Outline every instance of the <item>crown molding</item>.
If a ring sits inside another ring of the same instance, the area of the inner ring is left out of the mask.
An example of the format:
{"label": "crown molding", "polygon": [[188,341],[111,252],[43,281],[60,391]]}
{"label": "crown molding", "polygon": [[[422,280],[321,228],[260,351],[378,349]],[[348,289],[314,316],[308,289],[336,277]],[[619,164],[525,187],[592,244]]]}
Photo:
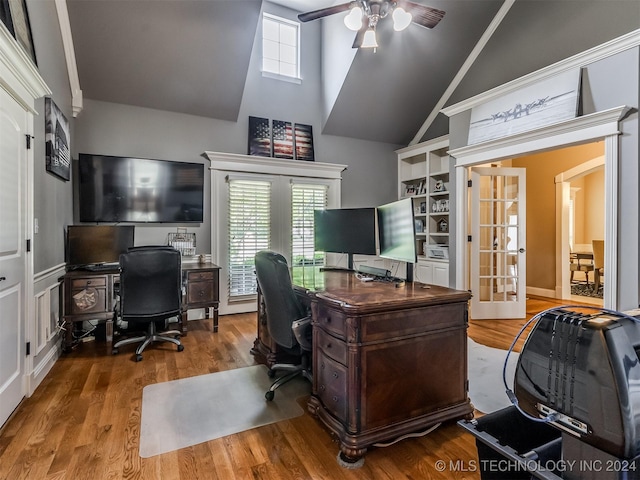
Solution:
{"label": "crown molding", "polygon": [[621,106],[568,120],[529,131],[482,143],[450,150],[448,154],[456,159],[456,167],[470,165],[517,156],[525,152],[543,151],[561,145],[579,144],[586,141],[618,134],[618,123],[631,109],[626,106]]}
{"label": "crown molding", "polygon": [[55,4],[57,13],[66,61],[69,81],[72,99],[72,114],[75,118],[83,109],[83,94],[80,85],[71,30],[66,0],[55,0]]}
{"label": "crown molding", "polygon": [[640,28],[627,34],[595,47],[519,78],[458,103],[441,110],[446,116],[450,117],[522,88],[531,84],[536,83],[572,69],[581,68],[587,65],[640,45]]}
{"label": "crown molding", "polygon": [[347,169],[346,165],[330,163],[295,160],[227,153],[206,151],[201,155],[211,162],[210,170],[218,170],[238,172],[246,172],[287,175],[294,175],[313,178],[329,178],[340,179],[342,171]]}
{"label": "crown molding", "polygon": [[5,90],[19,103],[27,110],[34,114],[38,114],[34,108],[34,100],[52,93],[39,73],[35,65],[21,47],[5,26],[0,21],[0,83]]}

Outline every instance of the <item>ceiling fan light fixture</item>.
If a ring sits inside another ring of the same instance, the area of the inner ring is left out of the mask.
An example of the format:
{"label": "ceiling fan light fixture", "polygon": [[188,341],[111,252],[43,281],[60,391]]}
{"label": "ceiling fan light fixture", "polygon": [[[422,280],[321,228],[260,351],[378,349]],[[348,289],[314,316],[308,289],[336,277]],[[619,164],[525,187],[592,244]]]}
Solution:
{"label": "ceiling fan light fixture", "polygon": [[393,12],[392,16],[394,24],[394,31],[401,31],[405,29],[409,26],[413,19],[412,15],[401,7],[396,7]]}
{"label": "ceiling fan light fixture", "polygon": [[362,27],[362,23],[363,11],[359,6],[355,6],[357,7],[352,8],[349,14],[344,17],[344,23],[347,28],[353,31],[359,31]]}
{"label": "ceiling fan light fixture", "polygon": [[374,48],[374,49],[378,48],[375,31],[373,28],[368,28],[364,34],[364,35],[362,43],[361,48]]}

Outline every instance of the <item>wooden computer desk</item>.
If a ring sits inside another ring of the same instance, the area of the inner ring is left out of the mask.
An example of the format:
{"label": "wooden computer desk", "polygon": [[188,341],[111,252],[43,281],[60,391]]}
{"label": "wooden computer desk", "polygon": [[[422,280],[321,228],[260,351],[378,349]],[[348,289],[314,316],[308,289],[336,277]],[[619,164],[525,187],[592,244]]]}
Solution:
{"label": "wooden computer desk", "polygon": [[[88,270],[75,270],[67,272],[62,278],[63,286],[63,316],[65,332],[65,337],[63,343],[63,351],[69,352],[73,345],[73,323],[92,320],[105,321],[106,325],[106,332],[107,350],[111,352],[113,341],[113,317],[119,281],[119,270],[116,266],[111,270],[92,271]],[[181,318],[181,329],[182,335],[187,335],[187,313],[189,309],[204,308],[206,319],[210,318],[210,309],[213,310],[213,332],[218,332],[219,278],[220,267],[212,263],[191,263],[183,262],[182,267],[183,291],[183,304],[184,312]]]}
{"label": "wooden computer desk", "polygon": [[[313,384],[308,409],[339,439],[342,459],[348,462],[358,461],[373,444],[392,441],[408,434],[422,431],[445,420],[473,417],[473,408],[468,398],[467,357],[468,292],[412,282],[397,288],[394,283],[362,282],[351,272],[323,272],[317,279],[295,287],[298,295],[310,304],[313,321]],[[252,351],[258,360],[269,364],[279,360],[277,348],[273,350],[264,320],[258,314],[258,337]]]}

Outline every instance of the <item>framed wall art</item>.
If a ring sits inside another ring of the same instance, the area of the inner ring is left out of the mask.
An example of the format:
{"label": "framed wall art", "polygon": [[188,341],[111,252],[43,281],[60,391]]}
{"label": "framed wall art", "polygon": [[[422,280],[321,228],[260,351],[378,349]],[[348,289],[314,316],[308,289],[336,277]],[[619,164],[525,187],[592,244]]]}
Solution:
{"label": "framed wall art", "polygon": [[295,157],[297,160],[314,161],[314,150],[312,130],[312,126],[310,125],[300,124],[296,123],[294,128],[295,132]]}
{"label": "framed wall art", "polygon": [[69,123],[64,115],[51,98],[47,97],[45,100],[45,138],[46,160],[46,170],[51,173],[67,181],[70,179],[70,136]]}
{"label": "framed wall art", "polygon": [[277,120],[273,120],[272,131],[272,138],[273,158],[294,159],[294,148],[293,127],[291,122]]}
{"label": "framed wall art", "polygon": [[249,138],[248,145],[248,155],[271,157],[271,132],[269,119],[257,117],[249,116],[249,128],[248,134]]}
{"label": "framed wall art", "polygon": [[34,45],[27,7],[26,0],[0,0],[0,17],[20,45],[28,55],[35,65],[37,65]]}

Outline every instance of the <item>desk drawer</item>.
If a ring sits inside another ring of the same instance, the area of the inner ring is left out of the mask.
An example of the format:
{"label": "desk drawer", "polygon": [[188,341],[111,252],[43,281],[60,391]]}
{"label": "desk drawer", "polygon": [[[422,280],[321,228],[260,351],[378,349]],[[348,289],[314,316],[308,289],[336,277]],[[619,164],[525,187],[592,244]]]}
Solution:
{"label": "desk drawer", "polygon": [[79,290],[91,287],[98,288],[100,287],[105,288],[107,284],[107,276],[100,276],[102,277],[81,278],[73,279],[71,282],[71,290]]}
{"label": "desk drawer", "polygon": [[108,311],[106,288],[102,286],[98,288],[88,282],[84,288],[75,288],[71,290],[70,309],[70,314],[75,315],[94,313],[104,313]]}
{"label": "desk drawer", "polygon": [[340,363],[346,366],[347,360],[347,347],[346,343],[330,335],[321,329],[316,329],[316,335],[314,339],[314,342],[317,348],[326,355]]}
{"label": "desk drawer", "polygon": [[315,311],[313,313],[313,317],[315,325],[337,336],[342,339],[346,339],[346,315],[336,310],[331,309],[324,305],[317,302],[312,305],[312,307]]}
{"label": "desk drawer", "polygon": [[189,272],[187,273],[189,282],[202,281],[212,281],[214,278],[214,272],[210,271],[201,272],[197,271],[195,272]]}
{"label": "desk drawer", "polygon": [[217,289],[215,289],[212,281],[202,281],[194,282],[190,281],[187,286],[187,304],[192,305],[215,302],[216,300]]}
{"label": "desk drawer", "polygon": [[314,370],[314,375],[318,376],[317,386],[318,390],[317,395],[327,410],[342,422],[346,422],[347,418],[347,371],[346,367],[328,357],[320,353],[318,357],[319,363]]}

